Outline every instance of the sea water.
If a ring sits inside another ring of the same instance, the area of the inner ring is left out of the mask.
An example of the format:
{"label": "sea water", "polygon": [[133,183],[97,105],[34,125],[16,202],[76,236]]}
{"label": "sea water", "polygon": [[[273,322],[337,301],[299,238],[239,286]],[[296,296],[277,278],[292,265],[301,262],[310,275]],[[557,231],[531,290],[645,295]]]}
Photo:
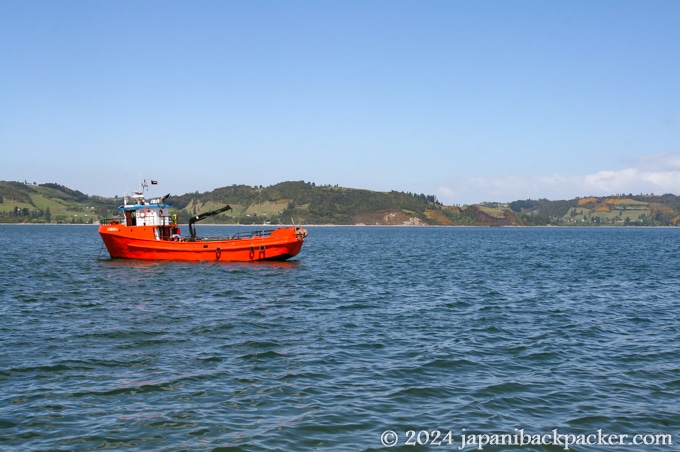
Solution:
{"label": "sea water", "polygon": [[[0,450],[348,450],[489,450],[498,451],[617,450],[680,451],[680,228],[454,228],[424,227],[308,227],[310,233],[300,254],[284,263],[154,262],[109,259],[94,226],[0,226]],[[201,233],[226,236],[239,228],[202,226]]]}

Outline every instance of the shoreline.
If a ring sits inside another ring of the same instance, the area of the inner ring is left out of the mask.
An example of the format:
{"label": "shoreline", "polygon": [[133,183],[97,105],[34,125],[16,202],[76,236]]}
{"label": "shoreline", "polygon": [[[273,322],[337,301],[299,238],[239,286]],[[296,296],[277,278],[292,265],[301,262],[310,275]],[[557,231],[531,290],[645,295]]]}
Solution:
{"label": "shoreline", "polygon": [[[392,228],[475,228],[528,229],[544,228],[549,229],[595,229],[599,228],[606,229],[648,229],[653,228],[680,229],[680,226],[662,225],[656,226],[634,225],[629,226],[605,225],[538,225],[534,226],[520,225],[405,225],[355,224],[347,225],[325,224],[296,224],[295,226],[322,228],[347,227],[366,228],[377,228],[381,227]],[[81,224],[59,223],[0,223],[0,226],[66,226],[89,227],[99,227],[101,224]],[[260,228],[292,227],[294,225],[276,224],[278,225],[238,224],[221,224],[201,224],[200,227],[237,227]],[[188,227],[187,223],[180,223],[179,227]]]}

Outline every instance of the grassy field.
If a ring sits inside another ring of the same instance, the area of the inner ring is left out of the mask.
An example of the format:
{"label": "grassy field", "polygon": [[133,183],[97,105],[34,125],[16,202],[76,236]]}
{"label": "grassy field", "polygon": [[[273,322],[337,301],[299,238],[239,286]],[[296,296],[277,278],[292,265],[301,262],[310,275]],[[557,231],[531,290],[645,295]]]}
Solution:
{"label": "grassy field", "polygon": [[612,224],[620,224],[642,222],[645,218],[650,219],[654,214],[649,203],[623,198],[607,198],[599,200],[596,198],[584,198],[579,201],[578,206],[570,208],[568,212],[564,215],[563,220],[568,223],[579,224],[605,223]]}

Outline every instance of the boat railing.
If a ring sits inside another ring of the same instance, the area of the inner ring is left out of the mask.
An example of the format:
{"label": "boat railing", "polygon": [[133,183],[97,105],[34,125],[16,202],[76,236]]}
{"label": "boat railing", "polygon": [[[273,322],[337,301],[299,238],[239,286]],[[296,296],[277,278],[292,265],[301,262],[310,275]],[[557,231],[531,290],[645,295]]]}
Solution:
{"label": "boat railing", "polygon": [[[131,219],[133,226],[159,226],[163,227],[176,225],[173,218],[168,216],[159,217],[154,223],[154,220],[150,220],[148,224],[144,224],[141,220],[137,220],[135,217]],[[103,218],[100,219],[100,224],[117,224],[128,225],[127,220],[125,216],[117,216],[119,217]]]}
{"label": "boat railing", "polygon": [[270,236],[274,229],[269,229],[265,230],[248,231],[238,232],[230,237],[234,239],[248,239],[256,237],[266,237]]}
{"label": "boat railing", "polygon": [[104,218],[100,219],[100,224],[110,224],[114,225],[117,224],[121,224],[125,225],[126,224],[126,220],[124,216],[118,216],[120,217]]}
{"label": "boat railing", "polygon": [[274,229],[269,229],[265,230],[246,231],[238,232],[232,235],[226,237],[222,236],[210,236],[197,238],[197,240],[204,241],[234,240],[250,239],[254,238],[259,237],[265,238],[270,236]]}

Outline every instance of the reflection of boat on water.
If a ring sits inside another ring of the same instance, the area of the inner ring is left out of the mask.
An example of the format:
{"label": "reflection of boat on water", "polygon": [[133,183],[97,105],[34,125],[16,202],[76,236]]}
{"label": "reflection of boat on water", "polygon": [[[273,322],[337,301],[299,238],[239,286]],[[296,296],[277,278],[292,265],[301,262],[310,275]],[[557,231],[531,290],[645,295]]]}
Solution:
{"label": "reflection of boat on water", "polygon": [[117,208],[124,213],[122,217],[102,220],[98,230],[109,253],[112,258],[122,258],[156,260],[204,261],[208,260],[229,261],[247,261],[286,260],[298,254],[308,233],[305,228],[295,226],[237,233],[228,237],[197,237],[194,223],[231,209],[230,205],[193,216],[189,221],[189,236],[182,236],[175,216],[169,213],[170,205],[164,203],[169,194],[162,198],[146,200],[143,191],[146,186],[146,180],[142,185],[142,191],[136,193],[129,198],[125,195],[123,204]]}

